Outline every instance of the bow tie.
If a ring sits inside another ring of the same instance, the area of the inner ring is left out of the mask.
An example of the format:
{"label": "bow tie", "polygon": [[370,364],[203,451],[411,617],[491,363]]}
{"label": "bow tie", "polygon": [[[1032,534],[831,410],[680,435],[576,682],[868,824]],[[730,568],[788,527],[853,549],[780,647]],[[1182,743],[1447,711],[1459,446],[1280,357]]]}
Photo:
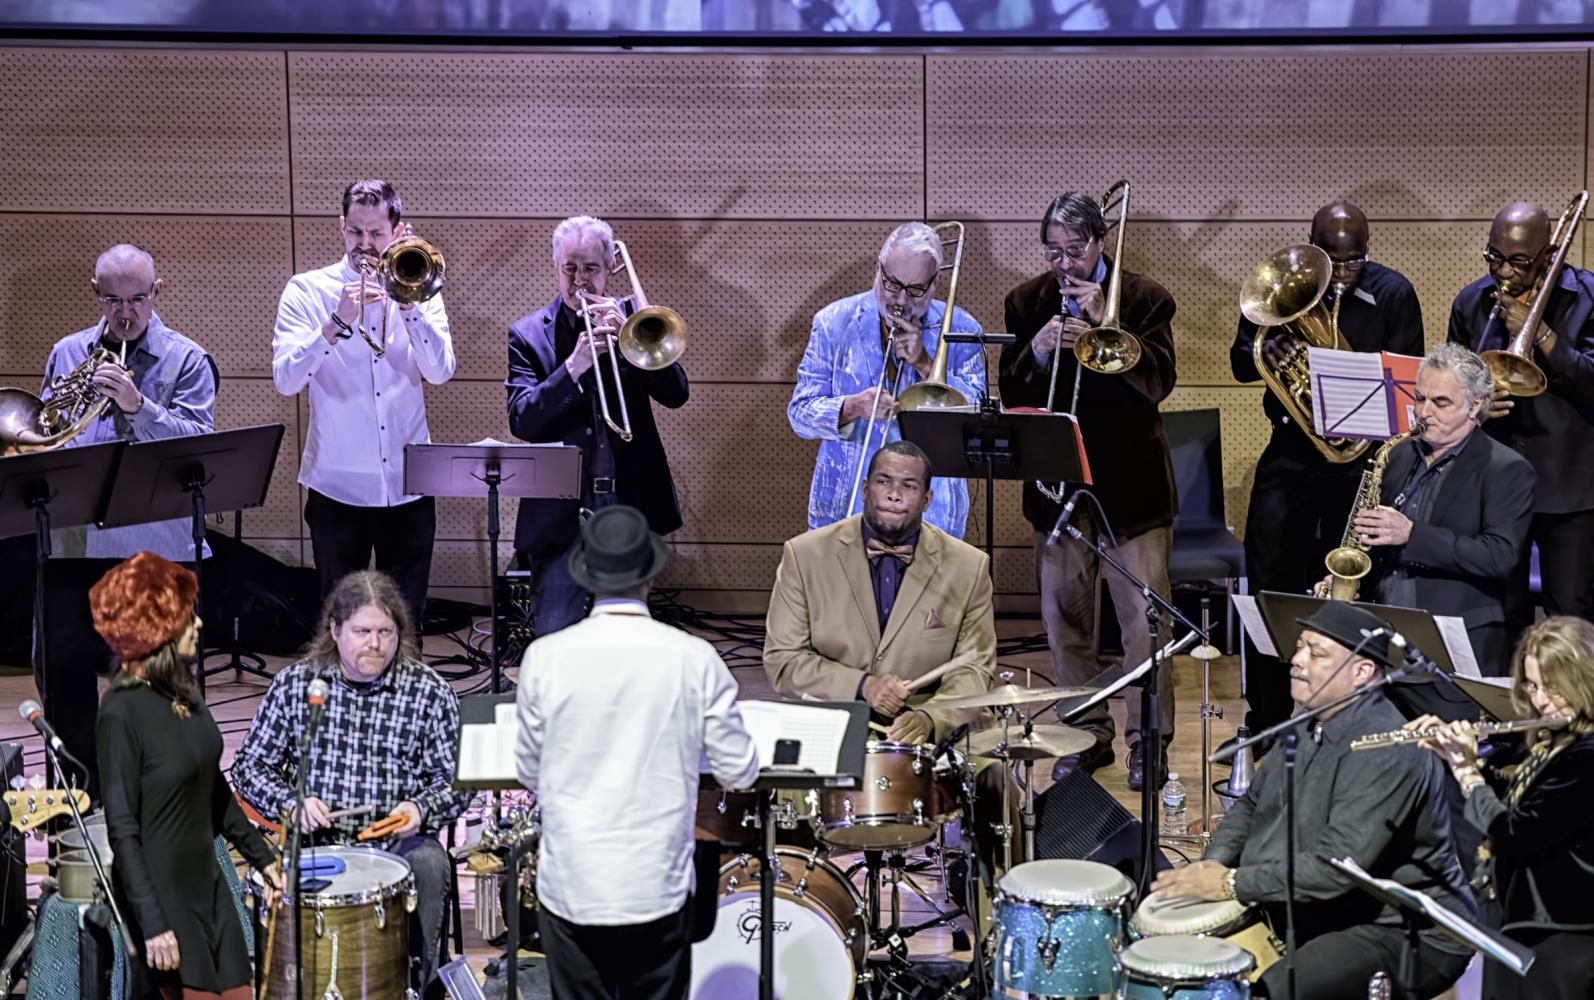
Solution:
{"label": "bow tie", "polygon": [[915,547],[910,544],[892,546],[886,544],[877,538],[868,538],[866,542],[866,554],[871,561],[883,556],[888,556],[896,559],[906,566],[910,565],[913,560]]}

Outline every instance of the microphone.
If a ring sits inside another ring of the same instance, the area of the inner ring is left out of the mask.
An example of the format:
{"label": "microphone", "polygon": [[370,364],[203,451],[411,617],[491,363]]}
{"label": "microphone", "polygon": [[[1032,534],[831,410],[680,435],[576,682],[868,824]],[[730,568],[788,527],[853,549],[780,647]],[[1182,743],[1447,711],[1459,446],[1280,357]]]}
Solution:
{"label": "microphone", "polygon": [[1046,544],[1049,546],[1057,543],[1066,525],[1071,517],[1079,498],[1084,491],[1077,488],[1070,496],[1064,506],[1058,519],[1048,537]]}
{"label": "microphone", "polygon": [[19,714],[23,720],[31,724],[44,740],[50,749],[57,753],[68,753],[63,743],[48,721],[44,718],[40,704],[36,701],[30,699],[22,702],[19,706]]}
{"label": "microphone", "polygon": [[317,676],[309,685],[307,698],[312,718],[318,717],[324,708],[329,691],[329,687],[326,681]]}
{"label": "microphone", "polygon": [[949,753],[956,744],[966,735],[970,728],[969,724],[965,723],[956,729],[936,745],[932,754],[932,762],[941,758]]}

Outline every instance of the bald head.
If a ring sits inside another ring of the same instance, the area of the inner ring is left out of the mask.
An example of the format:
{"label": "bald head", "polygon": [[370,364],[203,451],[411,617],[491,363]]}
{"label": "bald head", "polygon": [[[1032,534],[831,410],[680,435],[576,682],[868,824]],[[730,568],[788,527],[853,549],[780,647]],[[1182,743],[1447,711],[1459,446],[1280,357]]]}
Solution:
{"label": "bald head", "polygon": [[141,281],[146,285],[153,282],[156,276],[155,264],[151,255],[143,249],[131,244],[118,244],[104,251],[97,259],[95,267],[95,279],[100,282],[112,275],[125,275]]}
{"label": "bald head", "polygon": [[105,336],[113,340],[135,340],[145,332],[162,284],[156,276],[154,260],[148,252],[132,244],[119,244],[107,249],[98,257],[91,286],[106,320]]}
{"label": "bald head", "polygon": [[1551,231],[1549,217],[1543,208],[1531,202],[1517,201],[1504,205],[1495,217],[1490,229],[1488,248],[1492,255],[1487,255],[1491,277],[1509,294],[1517,295],[1533,287],[1544,270]]}
{"label": "bald head", "polygon": [[1324,206],[1313,216],[1309,240],[1337,260],[1366,256],[1369,244],[1369,235],[1367,219],[1361,209],[1349,202],[1337,201]]}

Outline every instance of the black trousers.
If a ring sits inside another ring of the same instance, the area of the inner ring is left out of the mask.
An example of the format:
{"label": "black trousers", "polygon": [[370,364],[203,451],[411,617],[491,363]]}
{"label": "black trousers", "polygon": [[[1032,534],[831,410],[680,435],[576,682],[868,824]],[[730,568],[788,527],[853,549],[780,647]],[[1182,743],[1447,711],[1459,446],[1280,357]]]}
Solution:
{"label": "black trousers", "polygon": [[1571,933],[1545,934],[1541,932],[1517,931],[1507,935],[1535,950],[1536,959],[1524,978],[1492,961],[1484,961],[1482,1000],[1585,1000],[1594,995],[1594,935]]}
{"label": "black trousers", "polygon": [[1560,514],[1534,514],[1530,531],[1505,601],[1506,626],[1512,646],[1534,619],[1536,602],[1529,590],[1530,579],[1531,543],[1536,542],[1539,548],[1541,587],[1541,599],[1548,615],[1572,615],[1594,622],[1594,510]]}
{"label": "black trousers", "polygon": [[375,568],[394,578],[409,606],[419,636],[431,566],[436,519],[434,498],[430,497],[391,507],[369,507],[344,504],[309,489],[303,516],[311,532],[314,561],[320,578],[322,600],[347,573],[370,568],[374,554]]}
{"label": "black trousers", "polygon": [[571,923],[543,908],[539,917],[542,940],[554,1000],[683,1000],[690,984],[689,907],[648,923],[613,926],[588,926]]}
{"label": "black trousers", "polygon": [[[1327,573],[1322,558],[1340,544],[1357,492],[1363,461],[1334,465],[1318,454],[1294,427],[1278,427],[1258,460],[1248,508],[1244,543],[1249,591],[1254,594],[1264,590],[1304,594]],[[1287,666],[1281,659],[1260,654],[1247,636],[1245,675],[1247,711],[1246,724],[1253,732],[1281,721],[1293,713]]]}
{"label": "black trousers", "polygon": [[[1296,956],[1296,996],[1302,1000],[1367,1000],[1369,982],[1374,974],[1383,970],[1390,978],[1394,996],[1401,996],[1399,975],[1404,933],[1400,927],[1368,924],[1320,935],[1298,946]],[[1458,954],[1433,947],[1429,936],[1425,935],[1419,954],[1418,997],[1406,1000],[1426,1000],[1445,991],[1462,975],[1470,959],[1470,954]],[[1280,1000],[1287,996],[1287,974],[1284,960],[1273,964],[1261,978],[1255,995]]]}

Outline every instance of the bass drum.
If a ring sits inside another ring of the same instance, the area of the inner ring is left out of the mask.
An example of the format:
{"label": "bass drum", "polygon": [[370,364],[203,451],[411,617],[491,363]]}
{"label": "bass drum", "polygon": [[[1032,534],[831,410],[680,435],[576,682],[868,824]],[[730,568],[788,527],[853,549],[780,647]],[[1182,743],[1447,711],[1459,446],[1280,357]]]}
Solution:
{"label": "bass drum", "polygon": [[[776,967],[775,994],[783,1000],[852,1000],[866,956],[867,936],[861,896],[840,870],[815,852],[776,847],[779,869],[774,906]],[[719,910],[712,935],[692,948],[690,997],[694,1000],[746,1000],[759,994],[761,862],[744,854],[721,868]]]}

